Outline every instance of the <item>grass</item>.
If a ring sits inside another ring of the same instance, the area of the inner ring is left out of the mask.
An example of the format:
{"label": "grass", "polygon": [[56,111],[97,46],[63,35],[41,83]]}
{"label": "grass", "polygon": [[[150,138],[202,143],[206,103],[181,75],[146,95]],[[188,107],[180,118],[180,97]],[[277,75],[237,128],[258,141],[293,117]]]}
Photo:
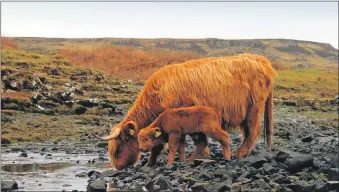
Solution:
{"label": "grass", "polygon": [[295,97],[318,98],[331,98],[335,97],[338,93],[338,70],[327,70],[307,69],[303,70],[290,69],[286,70],[278,70],[279,77],[276,79],[275,94],[276,96],[285,97]]}

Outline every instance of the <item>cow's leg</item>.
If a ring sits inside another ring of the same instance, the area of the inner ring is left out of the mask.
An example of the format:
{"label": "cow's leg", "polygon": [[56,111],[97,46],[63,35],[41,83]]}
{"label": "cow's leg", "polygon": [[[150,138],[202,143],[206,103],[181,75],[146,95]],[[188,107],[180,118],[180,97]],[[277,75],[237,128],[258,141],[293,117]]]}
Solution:
{"label": "cow's leg", "polygon": [[205,134],[203,133],[194,133],[190,135],[196,147],[195,151],[190,155],[188,162],[191,162],[199,156],[201,156],[201,155],[205,157],[210,155],[209,148],[207,147],[208,145],[208,140]]}
{"label": "cow's leg", "polygon": [[180,139],[180,142],[178,150],[179,154],[179,157],[180,161],[186,161],[185,152],[186,147],[185,136],[187,135],[182,135]]}
{"label": "cow's leg", "polygon": [[224,157],[226,160],[230,160],[231,156],[229,140],[229,137],[227,133],[221,129],[221,127],[214,127],[209,129],[205,129],[207,130],[206,134],[210,137],[220,142],[222,146],[223,150]]}
{"label": "cow's leg", "polygon": [[235,156],[239,159],[240,159],[248,155],[251,150],[252,149],[255,142],[260,134],[261,129],[260,122],[260,115],[257,111],[259,110],[253,110],[244,122],[241,127],[241,132],[243,137],[241,145],[238,148],[235,153]]}
{"label": "cow's leg", "polygon": [[148,161],[147,166],[153,166],[156,162],[157,157],[158,157],[162,150],[164,146],[163,144],[159,144],[157,145],[152,148],[150,157]]}
{"label": "cow's leg", "polygon": [[192,153],[188,160],[188,162],[193,162],[197,157],[198,156],[202,155],[205,148],[206,148],[207,144],[206,140],[196,140],[194,143],[196,147],[195,151]]}
{"label": "cow's leg", "polygon": [[173,132],[169,134],[169,139],[168,143],[169,147],[168,162],[167,165],[172,165],[173,162],[175,157],[175,153],[177,152],[180,142],[181,138],[181,135],[180,134],[176,132]]}

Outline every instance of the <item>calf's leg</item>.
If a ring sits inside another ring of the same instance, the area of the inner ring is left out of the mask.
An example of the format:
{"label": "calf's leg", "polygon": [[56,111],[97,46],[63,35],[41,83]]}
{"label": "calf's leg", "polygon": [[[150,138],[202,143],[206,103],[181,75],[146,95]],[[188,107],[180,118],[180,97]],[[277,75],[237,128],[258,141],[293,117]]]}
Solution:
{"label": "calf's leg", "polygon": [[218,127],[207,129],[206,130],[206,134],[212,138],[220,142],[223,148],[223,151],[224,157],[226,160],[230,160],[231,156],[229,140],[229,138],[228,134],[224,131],[222,129],[220,126],[216,126]]}
{"label": "calf's leg", "polygon": [[169,139],[168,143],[169,147],[168,162],[167,165],[172,165],[173,161],[174,161],[175,153],[177,152],[181,138],[181,134],[174,132],[169,134]]}

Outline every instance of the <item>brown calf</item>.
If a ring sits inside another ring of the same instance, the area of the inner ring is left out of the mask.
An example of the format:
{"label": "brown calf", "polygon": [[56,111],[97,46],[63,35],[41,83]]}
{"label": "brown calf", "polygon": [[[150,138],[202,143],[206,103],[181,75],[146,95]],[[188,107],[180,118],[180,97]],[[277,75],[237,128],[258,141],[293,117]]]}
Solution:
{"label": "brown calf", "polygon": [[[213,108],[204,106],[196,106],[192,107],[185,107],[174,109],[168,109],[159,116],[152,124],[145,128],[141,129],[138,136],[139,148],[142,151],[147,151],[157,149],[157,148],[161,150],[167,141],[169,146],[168,165],[173,163],[175,154],[178,149],[180,158],[183,159],[185,148],[184,150],[185,135],[189,133],[192,137],[195,134],[204,134],[220,142],[223,148],[224,158],[228,160],[230,159],[230,148],[228,140],[229,139],[228,135],[221,127],[221,116],[219,111]],[[190,157],[189,161],[193,161],[198,154],[202,154],[203,150],[207,145],[207,138],[202,141],[196,142],[197,146],[195,151]],[[151,157],[155,159],[157,157]]]}

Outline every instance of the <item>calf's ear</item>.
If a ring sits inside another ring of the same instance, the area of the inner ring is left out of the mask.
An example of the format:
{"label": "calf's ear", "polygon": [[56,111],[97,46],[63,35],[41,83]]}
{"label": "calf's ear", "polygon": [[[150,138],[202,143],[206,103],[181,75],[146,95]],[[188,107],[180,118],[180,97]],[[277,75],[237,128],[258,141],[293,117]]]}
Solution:
{"label": "calf's ear", "polygon": [[155,137],[159,137],[161,134],[160,128],[156,127],[157,128],[154,128],[155,133]]}

